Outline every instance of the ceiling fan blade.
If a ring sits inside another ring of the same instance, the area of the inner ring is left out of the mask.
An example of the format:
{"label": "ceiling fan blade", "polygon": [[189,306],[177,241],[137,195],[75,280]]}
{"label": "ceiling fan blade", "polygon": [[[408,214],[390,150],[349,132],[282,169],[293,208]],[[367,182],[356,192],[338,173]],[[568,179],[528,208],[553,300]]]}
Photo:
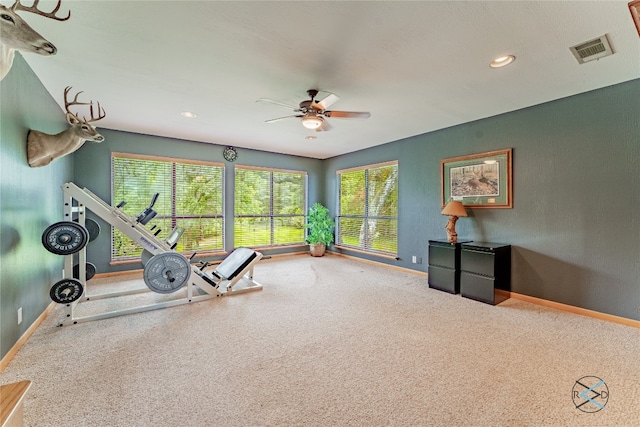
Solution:
{"label": "ceiling fan blade", "polygon": [[370,117],[372,115],[368,112],[360,112],[340,111],[326,111],[323,113],[326,117],[339,118],[360,118],[365,119]]}
{"label": "ceiling fan blade", "polygon": [[322,101],[316,102],[314,101],[312,104],[313,107],[320,110],[325,110],[340,99],[338,96],[332,93],[329,93],[329,95],[325,97]]}
{"label": "ceiling fan blade", "polygon": [[302,115],[289,115],[291,116],[286,116],[272,119],[266,120],[265,123],[270,123],[278,121],[285,119],[292,118],[299,118],[304,116]]}
{"label": "ceiling fan blade", "polygon": [[297,110],[298,108],[297,106],[293,106],[282,102],[277,101],[267,98],[261,98],[257,100],[254,102],[259,103],[266,103],[283,107],[293,110]]}
{"label": "ceiling fan blade", "polygon": [[323,120],[323,121],[322,125],[315,130],[316,132],[327,131],[331,130],[333,128],[327,120]]}

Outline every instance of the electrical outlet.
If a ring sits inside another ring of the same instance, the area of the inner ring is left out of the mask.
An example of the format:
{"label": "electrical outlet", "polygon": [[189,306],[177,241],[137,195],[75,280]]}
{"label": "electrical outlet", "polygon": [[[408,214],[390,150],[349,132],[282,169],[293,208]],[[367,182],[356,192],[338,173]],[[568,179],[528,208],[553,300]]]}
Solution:
{"label": "electrical outlet", "polygon": [[18,325],[22,323],[22,307],[20,307],[17,312],[18,314]]}
{"label": "electrical outlet", "polygon": [[412,256],[412,263],[415,263],[413,264],[417,263],[417,258],[416,256]]}

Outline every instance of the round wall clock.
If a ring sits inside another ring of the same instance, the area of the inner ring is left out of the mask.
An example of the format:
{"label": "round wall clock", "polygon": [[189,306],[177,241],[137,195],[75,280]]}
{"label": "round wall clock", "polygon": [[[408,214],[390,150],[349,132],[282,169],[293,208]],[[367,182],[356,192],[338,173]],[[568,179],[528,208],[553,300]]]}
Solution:
{"label": "round wall clock", "polygon": [[237,150],[232,147],[226,147],[224,150],[223,155],[226,161],[232,162],[236,160],[238,156]]}

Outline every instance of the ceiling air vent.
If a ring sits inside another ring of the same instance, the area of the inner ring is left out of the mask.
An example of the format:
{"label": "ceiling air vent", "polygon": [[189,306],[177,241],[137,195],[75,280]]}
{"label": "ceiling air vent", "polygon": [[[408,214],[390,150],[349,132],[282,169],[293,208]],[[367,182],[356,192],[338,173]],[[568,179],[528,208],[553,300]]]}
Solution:
{"label": "ceiling air vent", "polygon": [[572,47],[570,49],[580,64],[599,59],[614,54],[606,35],[600,37],[580,44]]}

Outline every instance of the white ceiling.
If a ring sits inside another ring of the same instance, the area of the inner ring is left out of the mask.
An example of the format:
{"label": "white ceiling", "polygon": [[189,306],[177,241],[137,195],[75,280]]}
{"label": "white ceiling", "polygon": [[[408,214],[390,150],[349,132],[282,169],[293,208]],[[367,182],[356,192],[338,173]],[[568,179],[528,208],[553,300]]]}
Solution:
{"label": "white ceiling", "polygon": [[[640,39],[625,1],[480,1],[352,2],[142,1],[63,1],[59,15],[71,9],[71,20],[60,22],[21,11],[22,17],[58,48],[58,54],[50,58],[28,53],[23,55],[53,97],[62,105],[65,86],[84,91],[79,100],[99,100],[107,114],[97,127],[183,139],[318,158],[326,158],[612,85],[640,77]],[[268,124],[263,121],[292,113],[283,107],[254,102],[263,97],[294,105],[307,98],[306,90],[312,88],[333,92],[341,98],[329,109],[372,112],[369,119],[328,119],[333,128],[326,132],[309,131],[295,118]],[[607,34],[616,54],[579,66],[569,47]],[[497,56],[513,53],[518,59],[505,69],[491,69],[487,64]],[[40,9],[53,10],[56,1],[40,1]],[[183,110],[197,113],[195,120],[181,117]],[[304,139],[314,133],[316,140]]]}

